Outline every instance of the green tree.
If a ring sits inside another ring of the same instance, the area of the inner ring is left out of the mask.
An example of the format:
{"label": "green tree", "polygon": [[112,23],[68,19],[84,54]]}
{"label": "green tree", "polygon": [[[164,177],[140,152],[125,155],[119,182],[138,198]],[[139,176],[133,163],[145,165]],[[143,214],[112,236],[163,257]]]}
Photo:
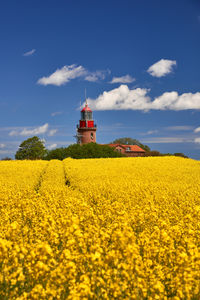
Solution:
{"label": "green tree", "polygon": [[0,160],[4,161],[8,161],[13,159],[9,157],[5,157]]}
{"label": "green tree", "polygon": [[74,158],[74,159],[95,158],[119,157],[120,157],[124,156],[122,154],[117,152],[112,148],[107,145],[101,145],[94,143],[90,143],[86,144],[82,144],[84,145],[77,144],[73,144],[69,146],[66,148],[59,148],[52,150],[48,151],[46,157],[44,158],[48,160],[53,159],[57,159],[62,160],[68,157]]}
{"label": "green tree", "polygon": [[[146,158],[148,156],[162,156],[164,155],[159,152],[160,151],[152,150],[154,151],[149,151],[145,153]],[[167,155],[169,155],[168,153]]]}
{"label": "green tree", "polygon": [[175,153],[172,155],[182,157],[184,158],[188,158],[188,156],[187,156],[183,153]]}
{"label": "green tree", "polygon": [[85,158],[101,158],[116,157],[120,157],[125,156],[120,153],[114,150],[114,149],[107,145],[101,145],[94,143],[88,143],[90,144],[85,144],[81,146],[82,154],[84,157]]}
{"label": "green tree", "polygon": [[51,150],[47,150],[47,153],[44,158],[46,160],[57,159],[62,160],[66,158],[67,156],[68,158],[68,155],[67,148],[61,147],[62,148],[58,148]]}
{"label": "green tree", "polygon": [[22,160],[27,159],[32,160],[39,159],[43,159],[46,153],[46,148],[45,150],[44,142],[36,136],[33,137],[28,139],[22,142],[19,147],[15,155],[15,158],[18,160]]}
{"label": "green tree", "polygon": [[80,147],[83,147],[79,144],[71,144],[73,145],[69,145],[66,150],[66,154],[67,156],[65,157],[69,157],[77,159],[84,158],[85,158],[83,152],[82,148]]}
{"label": "green tree", "polygon": [[149,152],[150,150],[149,146],[145,145],[141,143],[136,139],[133,139],[129,137],[125,137],[116,139],[112,142],[110,143],[115,144],[130,145],[137,145],[143,149],[144,150]]}

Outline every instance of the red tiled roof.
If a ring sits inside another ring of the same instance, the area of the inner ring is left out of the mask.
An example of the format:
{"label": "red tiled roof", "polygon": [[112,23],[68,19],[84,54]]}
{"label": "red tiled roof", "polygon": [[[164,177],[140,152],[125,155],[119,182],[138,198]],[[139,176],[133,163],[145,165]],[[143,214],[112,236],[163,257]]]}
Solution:
{"label": "red tiled roof", "polygon": [[145,152],[145,150],[144,150],[140,147],[137,145],[130,145],[131,149],[131,151],[140,152]]}
{"label": "red tiled roof", "polygon": [[115,147],[120,146],[125,149],[126,149],[126,152],[128,147],[130,150],[127,151],[129,152],[145,152],[145,150],[144,150],[140,147],[137,145],[129,145],[115,144],[109,144],[110,148],[111,147],[117,148]]}

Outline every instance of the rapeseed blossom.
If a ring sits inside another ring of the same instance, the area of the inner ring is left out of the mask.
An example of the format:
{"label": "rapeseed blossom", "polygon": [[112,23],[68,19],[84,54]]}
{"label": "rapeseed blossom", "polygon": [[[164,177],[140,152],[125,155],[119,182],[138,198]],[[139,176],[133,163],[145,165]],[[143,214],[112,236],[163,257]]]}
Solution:
{"label": "rapeseed blossom", "polygon": [[0,161],[0,298],[5,299],[145,299],[200,299],[200,163],[193,160],[174,157],[150,157],[146,158],[127,158],[75,160],[68,158],[62,162],[57,160],[48,161]]}

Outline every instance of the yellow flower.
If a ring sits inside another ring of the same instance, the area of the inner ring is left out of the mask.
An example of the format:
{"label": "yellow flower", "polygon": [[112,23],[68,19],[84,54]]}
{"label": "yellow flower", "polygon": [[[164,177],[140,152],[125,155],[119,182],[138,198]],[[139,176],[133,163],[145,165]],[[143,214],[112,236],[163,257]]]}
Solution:
{"label": "yellow flower", "polygon": [[30,299],[158,299],[200,299],[200,280],[199,276],[200,262],[199,235],[200,219],[200,163],[194,160],[172,157],[148,157],[142,158],[95,159],[79,160],[67,159],[63,161],[0,161],[0,281],[3,285],[0,294],[0,299],[8,298],[21,300]]}

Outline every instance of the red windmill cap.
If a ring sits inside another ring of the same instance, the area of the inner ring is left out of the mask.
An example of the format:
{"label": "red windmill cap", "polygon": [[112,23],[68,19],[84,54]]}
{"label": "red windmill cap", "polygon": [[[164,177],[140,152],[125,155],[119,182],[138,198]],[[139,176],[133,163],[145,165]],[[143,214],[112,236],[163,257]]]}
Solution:
{"label": "red windmill cap", "polygon": [[86,111],[91,112],[93,111],[88,107],[88,104],[84,105],[86,106],[80,111],[82,112]]}

